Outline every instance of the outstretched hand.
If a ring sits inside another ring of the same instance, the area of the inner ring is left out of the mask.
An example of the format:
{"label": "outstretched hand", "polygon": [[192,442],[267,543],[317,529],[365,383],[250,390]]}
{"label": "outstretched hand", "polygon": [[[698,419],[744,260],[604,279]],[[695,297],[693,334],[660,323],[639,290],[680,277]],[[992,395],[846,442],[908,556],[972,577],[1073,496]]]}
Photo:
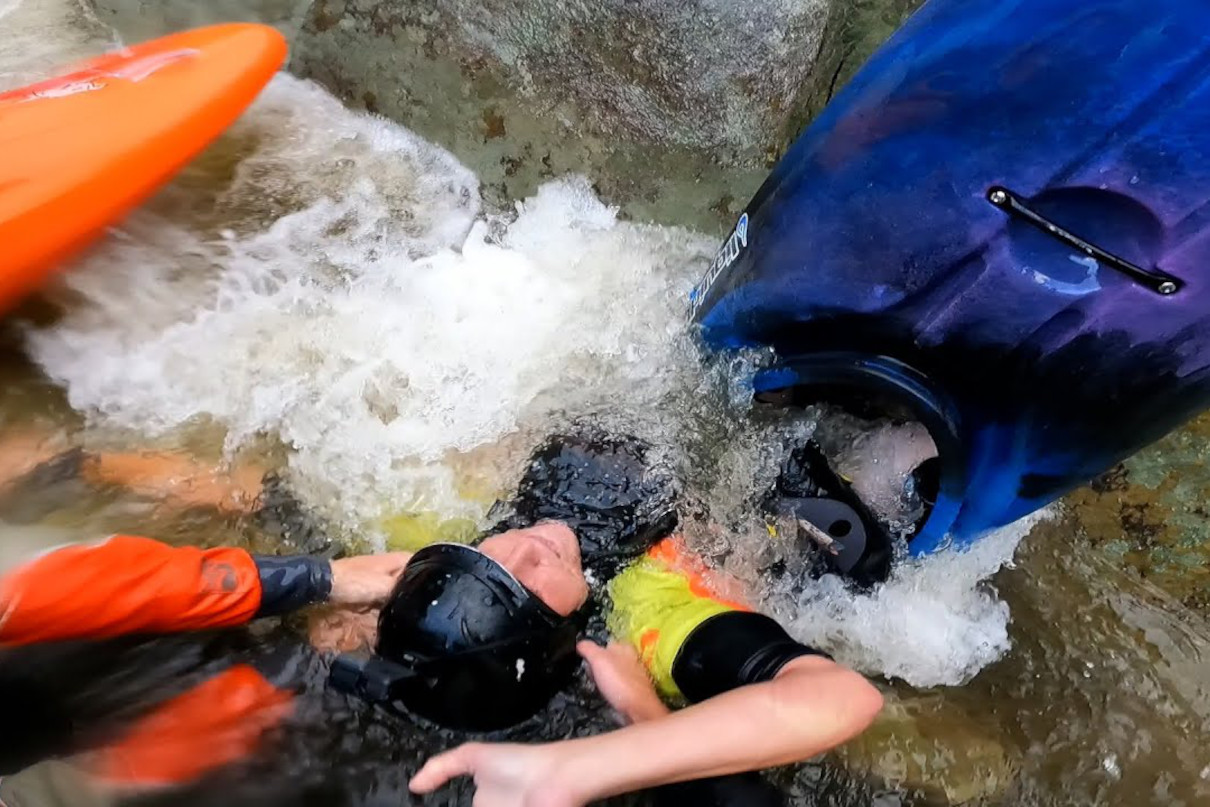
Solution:
{"label": "outstretched hand", "polygon": [[416,794],[430,793],[454,778],[465,775],[473,776],[476,785],[475,807],[582,807],[588,800],[575,794],[573,788],[559,781],[562,743],[537,745],[468,743],[430,759],[409,782],[409,789]]}
{"label": "outstretched hand", "polygon": [[332,605],[360,607],[382,605],[388,598],[397,580],[412,555],[406,552],[365,555],[339,559],[332,562],[332,585],[329,601]]}

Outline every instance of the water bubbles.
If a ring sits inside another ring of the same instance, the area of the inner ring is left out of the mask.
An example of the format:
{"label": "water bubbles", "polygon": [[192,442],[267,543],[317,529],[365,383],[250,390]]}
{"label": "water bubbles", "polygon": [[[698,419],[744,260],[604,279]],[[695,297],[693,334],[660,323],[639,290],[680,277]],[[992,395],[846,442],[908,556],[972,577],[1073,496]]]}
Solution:
{"label": "water bubbles", "polygon": [[[1011,648],[1008,632],[1009,608],[993,592],[978,584],[999,569],[1036,521],[1048,516],[1043,513],[987,536],[967,550],[900,562],[889,581],[868,594],[854,591],[833,575],[809,582],[785,581],[773,585],[766,595],[768,606],[788,616],[787,627],[794,636],[810,645],[826,649],[840,661],[868,673],[897,678],[918,687],[963,685],[984,667],[999,658]],[[794,597],[794,605],[787,608],[786,597]]]}

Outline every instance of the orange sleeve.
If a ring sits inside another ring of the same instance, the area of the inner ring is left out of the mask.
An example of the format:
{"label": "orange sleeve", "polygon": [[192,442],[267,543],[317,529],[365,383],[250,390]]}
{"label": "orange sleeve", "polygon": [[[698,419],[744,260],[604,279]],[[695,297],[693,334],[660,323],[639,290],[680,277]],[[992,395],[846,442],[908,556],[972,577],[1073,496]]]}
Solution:
{"label": "orange sleeve", "polygon": [[256,613],[261,603],[261,586],[255,562],[246,551],[232,548],[201,549],[190,547],[172,547],[151,539],[119,535],[98,543],[58,548],[0,578],[0,645],[15,645],[80,638],[109,638],[132,633],[165,633],[235,626],[248,622]]}
{"label": "orange sleeve", "polygon": [[185,784],[214,769],[243,759],[255,751],[264,733],[288,717],[293,707],[293,696],[275,687],[249,665],[237,665],[159,707],[111,744],[92,756],[88,766],[93,775],[113,785],[145,787]]}

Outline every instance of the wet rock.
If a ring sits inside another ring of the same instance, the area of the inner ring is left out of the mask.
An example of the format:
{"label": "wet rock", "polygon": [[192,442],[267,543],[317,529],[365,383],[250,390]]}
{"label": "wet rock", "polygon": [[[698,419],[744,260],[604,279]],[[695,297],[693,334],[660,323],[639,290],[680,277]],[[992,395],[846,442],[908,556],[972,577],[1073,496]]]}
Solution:
{"label": "wet rock", "polygon": [[355,104],[372,96],[375,109],[454,151],[483,180],[487,196],[501,202],[526,196],[548,177],[574,171],[588,174],[602,195],[632,217],[717,231],[730,224],[764,175],[793,101],[810,75],[827,20],[828,0],[734,4],[664,1],[587,3],[446,0],[424,3],[318,0],[311,6],[291,64],[295,72],[316,78]]}
{"label": "wet rock", "polygon": [[99,16],[132,41],[218,20],[257,20],[277,26],[291,41],[291,71],[320,81],[350,104],[394,119],[452,151],[482,179],[485,198],[505,205],[530,194],[548,178],[571,172],[589,175],[598,193],[629,217],[721,233],[729,227],[782,151],[922,0],[763,0],[739,5],[715,0],[567,1],[471,0],[219,0],[204,4],[175,0],[151,4],[136,0],[93,0]]}
{"label": "wet rock", "polygon": [[781,126],[778,147],[784,150],[860,68],[874,51],[901,26],[911,13],[924,4],[925,0],[847,0],[832,3],[823,41],[809,80],[804,83],[789,108],[791,112]]}
{"label": "wet rock", "polygon": [[288,38],[294,39],[313,0],[211,0],[201,3],[166,0],[150,3],[145,0],[90,0],[100,21],[114,26],[129,43],[156,37],[173,31],[222,22],[261,22],[275,26]]}
{"label": "wet rock", "polygon": [[1210,615],[1210,473],[1206,465],[1207,447],[1210,443],[1210,415],[1205,415],[1150,446],[1095,480],[1092,484],[1069,495],[1065,504],[1080,534],[1107,559],[1155,585],[1203,616]]}
{"label": "wet rock", "polygon": [[79,3],[58,3],[19,2],[0,4],[0,92],[44,79],[66,64],[86,58],[116,44],[113,32],[100,22]]}
{"label": "wet rock", "polygon": [[393,118],[451,150],[480,176],[488,198],[507,203],[528,195],[549,177],[575,171],[590,176],[603,196],[634,218],[718,231],[730,226],[777,156],[803,87],[808,85],[833,4],[830,0],[761,0],[746,4],[667,0],[587,2],[434,0],[418,3],[399,0],[228,0],[200,5],[179,0],[149,5],[135,0],[95,0],[99,15],[132,40],[221,19],[261,20],[278,26],[292,41],[291,71],[319,80],[349,103]]}

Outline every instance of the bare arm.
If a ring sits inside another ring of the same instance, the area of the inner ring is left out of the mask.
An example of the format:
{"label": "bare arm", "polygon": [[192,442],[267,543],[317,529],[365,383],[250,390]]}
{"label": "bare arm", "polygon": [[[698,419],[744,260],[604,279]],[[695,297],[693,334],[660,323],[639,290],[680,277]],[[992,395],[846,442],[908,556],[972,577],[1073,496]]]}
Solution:
{"label": "bare arm", "polygon": [[84,452],[71,450],[64,436],[34,427],[13,427],[0,433],[0,494],[6,494],[24,477],[45,464],[79,455],[78,474],[90,484],[125,487],[137,494],[167,500],[181,507],[208,506],[226,511],[239,513],[253,510],[261,493],[265,468],[244,465],[227,470],[213,463],[199,462],[183,454],[164,452]]}
{"label": "bare arm", "polygon": [[585,801],[663,784],[779,766],[808,759],[859,735],[873,720],[882,707],[882,695],[859,674],[821,657],[803,657],[789,662],[772,681],[740,688],[656,720],[637,724],[612,733],[567,743],[566,754],[567,784],[578,788]]}
{"label": "bare arm", "polygon": [[430,792],[456,775],[473,774],[481,792],[486,789],[502,803],[566,807],[648,787],[787,764],[807,759],[855,737],[870,724],[883,705],[880,692],[860,675],[822,657],[801,657],[788,662],[772,680],[727,692],[688,708],[598,736],[538,746],[467,744],[431,760],[410,782],[414,792]]}

